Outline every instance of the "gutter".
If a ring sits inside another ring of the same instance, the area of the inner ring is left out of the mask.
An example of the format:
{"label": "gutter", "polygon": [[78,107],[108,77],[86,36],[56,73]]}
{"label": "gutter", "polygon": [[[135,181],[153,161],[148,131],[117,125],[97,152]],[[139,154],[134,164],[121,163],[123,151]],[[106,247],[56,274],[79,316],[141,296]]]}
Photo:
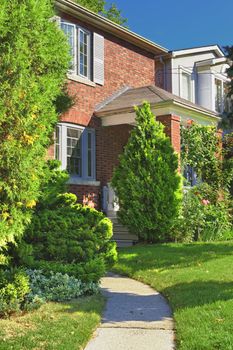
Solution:
{"label": "gutter", "polygon": [[115,36],[133,44],[153,54],[168,53],[167,49],[139,35],[95,13],[69,0],[55,0],[55,8],[60,12],[66,13],[85,22],[89,23],[98,28]]}

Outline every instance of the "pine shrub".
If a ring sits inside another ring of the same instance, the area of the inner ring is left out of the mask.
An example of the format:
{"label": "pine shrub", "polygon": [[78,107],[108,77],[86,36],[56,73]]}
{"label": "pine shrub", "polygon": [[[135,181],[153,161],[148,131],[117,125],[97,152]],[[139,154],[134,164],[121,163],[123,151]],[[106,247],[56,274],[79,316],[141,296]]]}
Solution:
{"label": "pine shrub", "polygon": [[120,156],[119,165],[115,170],[112,181],[112,185],[119,200],[119,219],[124,224],[133,232],[138,234],[141,240],[145,240],[151,242],[166,241],[170,239],[170,229],[177,215],[180,202],[180,177],[177,170],[178,166],[178,157],[174,152],[169,139],[164,132],[164,126],[156,120],[152,112],[148,103],[144,103],[142,108],[136,108],[136,126],[132,131],[130,137],[122,155]]}

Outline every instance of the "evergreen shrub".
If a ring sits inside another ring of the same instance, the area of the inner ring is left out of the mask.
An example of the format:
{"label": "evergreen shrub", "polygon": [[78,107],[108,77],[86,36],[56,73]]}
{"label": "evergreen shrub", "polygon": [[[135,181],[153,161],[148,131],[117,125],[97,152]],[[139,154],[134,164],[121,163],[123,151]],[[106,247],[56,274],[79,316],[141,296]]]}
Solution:
{"label": "evergreen shrub", "polygon": [[150,108],[149,104],[145,102],[141,108],[136,108],[136,126],[132,131],[123,153],[119,159],[119,165],[114,172],[112,182],[113,187],[119,200],[119,218],[122,223],[128,227],[130,231],[138,234],[140,239],[150,242],[158,242],[170,240],[170,230],[177,216],[181,199],[180,183],[181,179],[178,173],[178,158],[173,149],[170,140],[164,133],[164,127],[161,123],[157,121]]}

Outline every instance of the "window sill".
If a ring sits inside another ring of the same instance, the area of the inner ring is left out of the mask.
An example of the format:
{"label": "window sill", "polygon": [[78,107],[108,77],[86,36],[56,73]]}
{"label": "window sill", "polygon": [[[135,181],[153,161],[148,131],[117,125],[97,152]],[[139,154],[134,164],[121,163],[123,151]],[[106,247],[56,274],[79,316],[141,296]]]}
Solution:
{"label": "window sill", "polygon": [[86,79],[74,74],[67,74],[67,78],[73,81],[75,81],[89,86],[96,87],[96,84],[88,79]]}
{"label": "window sill", "polygon": [[70,177],[67,183],[71,185],[79,185],[96,186],[96,187],[100,186],[100,181],[90,180],[86,180],[75,177]]}

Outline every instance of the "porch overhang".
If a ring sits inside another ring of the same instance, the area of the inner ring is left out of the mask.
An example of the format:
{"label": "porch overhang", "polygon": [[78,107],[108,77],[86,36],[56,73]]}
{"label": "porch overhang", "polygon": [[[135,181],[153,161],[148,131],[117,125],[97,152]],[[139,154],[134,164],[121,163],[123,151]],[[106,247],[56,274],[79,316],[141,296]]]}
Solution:
{"label": "porch overhang", "polygon": [[[174,100],[169,100],[156,103],[151,103],[151,108],[153,113],[157,116],[168,115],[173,115],[181,117],[181,124],[186,125],[188,120],[193,120],[198,123],[204,125],[211,125],[216,126],[221,119],[216,113],[206,110],[204,112],[203,108],[197,105],[191,106],[188,104]],[[131,106],[126,108],[119,108],[116,110],[109,110],[105,112],[97,111],[95,115],[101,118],[103,126],[111,126],[125,124],[129,124],[134,125],[136,116],[134,106]],[[142,100],[141,104],[137,104],[136,106],[142,106],[143,102]]]}

